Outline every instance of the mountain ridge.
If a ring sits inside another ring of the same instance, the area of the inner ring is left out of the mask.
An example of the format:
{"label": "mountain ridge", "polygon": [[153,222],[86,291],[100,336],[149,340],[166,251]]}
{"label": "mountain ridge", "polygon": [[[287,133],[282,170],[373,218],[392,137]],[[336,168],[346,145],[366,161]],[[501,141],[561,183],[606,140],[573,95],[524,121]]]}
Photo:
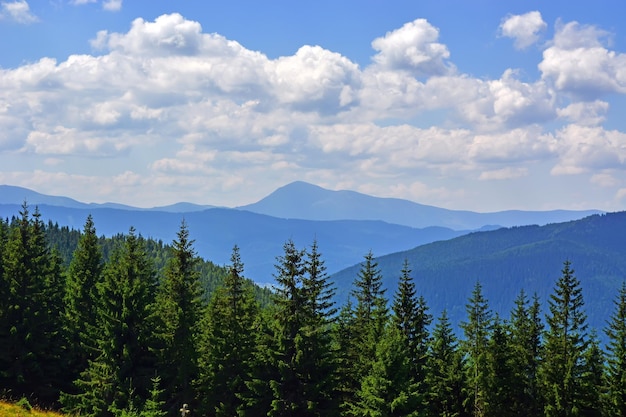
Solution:
{"label": "mountain ridge", "polygon": [[254,203],[235,208],[283,218],[301,218],[311,220],[339,220],[343,219],[364,220],[381,220],[391,223],[420,228],[436,225],[458,230],[469,230],[478,229],[486,225],[496,225],[506,227],[530,224],[544,224],[567,221],[581,218],[594,214],[603,213],[599,210],[559,210],[537,211],[509,210],[487,213],[482,213],[465,210],[452,210],[418,203],[403,199],[375,197],[353,191],[345,190],[334,191],[301,181],[295,181],[277,189],[264,198]]}

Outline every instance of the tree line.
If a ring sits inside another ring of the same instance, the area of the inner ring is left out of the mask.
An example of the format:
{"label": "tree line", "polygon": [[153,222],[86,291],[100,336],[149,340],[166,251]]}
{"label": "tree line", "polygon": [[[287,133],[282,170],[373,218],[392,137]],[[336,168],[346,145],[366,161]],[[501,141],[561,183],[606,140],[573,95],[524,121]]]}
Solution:
{"label": "tree line", "polygon": [[[548,301],[548,310],[542,313],[538,297],[521,291],[508,318],[492,313],[478,280],[466,304],[466,317],[457,333],[444,310],[436,319],[430,314],[426,299],[419,295],[409,264],[405,262],[392,295],[382,285],[382,276],[372,252],[365,255],[347,302],[339,306],[317,242],[300,249],[290,239],[277,258],[271,300],[266,303],[245,277],[244,265],[236,246],[218,285],[206,287],[206,264],[196,253],[184,220],[165,257],[158,244],[137,234],[134,229],[110,242],[98,238],[92,217],[88,216],[81,234],[44,225],[36,208],[32,216],[25,204],[16,219],[0,221],[0,389],[4,398],[25,398],[41,406],[58,408],[70,415],[140,417],[175,416],[185,403],[192,416],[547,416],[626,416],[626,284],[616,294],[613,314],[603,330],[608,343],[601,345],[596,330],[587,327],[582,289],[571,264],[566,260]],[[74,251],[64,256],[58,242],[73,242]]]}

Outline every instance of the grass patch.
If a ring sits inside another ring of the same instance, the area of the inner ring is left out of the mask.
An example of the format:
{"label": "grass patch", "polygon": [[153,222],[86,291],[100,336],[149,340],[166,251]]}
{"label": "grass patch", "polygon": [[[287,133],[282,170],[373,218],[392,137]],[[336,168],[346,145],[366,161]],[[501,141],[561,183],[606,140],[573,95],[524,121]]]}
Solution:
{"label": "grass patch", "polygon": [[64,417],[64,415],[56,412],[47,411],[39,410],[35,408],[28,410],[26,406],[26,409],[23,404],[19,405],[16,403],[11,403],[3,401],[0,401],[0,416],[5,417]]}

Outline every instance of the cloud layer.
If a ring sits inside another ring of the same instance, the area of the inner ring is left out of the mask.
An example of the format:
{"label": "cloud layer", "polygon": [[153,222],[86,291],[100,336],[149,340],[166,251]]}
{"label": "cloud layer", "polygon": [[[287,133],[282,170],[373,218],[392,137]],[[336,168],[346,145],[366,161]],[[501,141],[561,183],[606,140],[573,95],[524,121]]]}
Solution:
{"label": "cloud layer", "polygon": [[[205,33],[199,23],[174,13],[151,20],[135,19],[126,33],[99,31],[91,42],[95,54],[73,55],[61,62],[47,58],[12,69],[0,69],[0,158],[25,158],[38,166],[37,174],[15,167],[0,174],[0,181],[34,187],[47,175],[61,191],[72,184],[91,191],[84,199],[122,201],[145,206],[184,199],[210,203],[208,196],[249,188],[254,195],[233,197],[224,204],[246,204],[279,185],[299,178],[332,188],[350,188],[382,195],[393,195],[445,204],[462,194],[462,187],[441,187],[438,177],[487,183],[528,177],[541,170],[554,176],[588,174],[588,180],[617,190],[626,188],[626,135],[603,127],[609,108],[606,94],[626,94],[626,54],[608,49],[605,31],[575,22],[557,24],[553,40],[546,42],[538,80],[525,80],[515,68],[506,69],[498,79],[475,78],[455,67],[448,47],[439,41],[439,29],[420,18],[371,41],[374,52],[371,63],[362,68],[347,57],[316,45],[304,45],[292,55],[271,59],[219,34]],[[516,49],[535,45],[547,26],[538,12],[504,18],[500,27],[501,35],[515,39]],[[102,6],[114,10],[121,2],[108,1]],[[259,190],[256,185],[262,178],[268,189]]]}

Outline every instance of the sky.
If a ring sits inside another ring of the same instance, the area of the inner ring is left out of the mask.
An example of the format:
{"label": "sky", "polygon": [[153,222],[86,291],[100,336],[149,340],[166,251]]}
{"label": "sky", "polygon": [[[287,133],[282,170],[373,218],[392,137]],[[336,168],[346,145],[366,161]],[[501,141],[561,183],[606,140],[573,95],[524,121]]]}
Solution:
{"label": "sky", "polygon": [[626,26],[626,4],[621,0],[599,1],[471,0],[421,1],[393,0],[291,1],[51,0],[0,0],[0,183],[25,187],[46,194],[67,196],[84,202],[114,202],[149,208],[183,201],[232,207],[252,203],[291,181],[305,181],[333,190],[349,189],[380,197],[394,197],[446,208],[489,212],[502,210],[595,209],[611,211],[626,210]]}

